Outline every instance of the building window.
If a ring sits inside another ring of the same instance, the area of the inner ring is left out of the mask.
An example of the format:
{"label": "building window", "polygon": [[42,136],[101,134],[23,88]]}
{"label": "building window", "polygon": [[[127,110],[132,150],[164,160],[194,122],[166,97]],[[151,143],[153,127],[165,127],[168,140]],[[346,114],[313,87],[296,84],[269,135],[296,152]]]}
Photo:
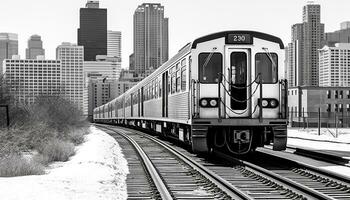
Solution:
{"label": "building window", "polygon": [[335,90],[335,99],[338,99],[338,92],[339,91]]}
{"label": "building window", "polygon": [[343,112],[343,104],[339,104],[339,112]]}
{"label": "building window", "polygon": [[346,104],[346,111],[349,112],[350,112],[350,104]]}
{"label": "building window", "polygon": [[327,98],[330,99],[331,97],[331,91],[329,89],[327,92]]}
{"label": "building window", "polygon": [[327,112],[331,112],[331,104],[327,104]]}
{"label": "building window", "polygon": [[343,91],[341,91],[343,90],[339,91],[339,98],[342,99],[343,97]]}
{"label": "building window", "polygon": [[338,104],[334,104],[335,108],[334,106],[334,111],[337,112],[338,112]]}

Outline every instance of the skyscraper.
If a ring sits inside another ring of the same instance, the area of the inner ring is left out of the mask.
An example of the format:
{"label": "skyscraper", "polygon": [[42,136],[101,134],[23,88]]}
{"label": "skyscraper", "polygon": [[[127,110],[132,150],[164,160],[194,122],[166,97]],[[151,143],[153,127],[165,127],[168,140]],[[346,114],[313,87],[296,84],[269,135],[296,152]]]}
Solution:
{"label": "skyscraper", "polygon": [[103,9],[99,8],[99,1],[88,1],[85,8],[80,8],[80,27],[78,30],[78,46],[84,46],[84,61],[95,61],[97,55],[107,55],[107,9]]}
{"label": "skyscraper", "polygon": [[334,47],[335,44],[338,43],[350,43],[350,22],[346,21],[348,22],[344,22],[340,24],[341,29],[337,31],[333,32],[326,33],[325,36],[325,42],[327,46]]}
{"label": "skyscraper", "polygon": [[143,77],[145,75],[146,71],[158,68],[162,64],[168,60],[168,18],[164,18],[164,7],[160,4],[148,3],[144,3],[137,8],[134,14],[134,50],[135,72]]}
{"label": "skyscraper", "polygon": [[83,109],[84,115],[88,115],[91,116],[92,114],[92,110],[96,107],[88,107],[96,104],[91,104],[91,102],[89,102],[89,98],[91,101],[91,97],[92,93],[89,93],[89,88],[86,86],[89,86],[91,81],[91,80],[95,79],[96,80],[101,80],[101,82],[109,80],[112,80],[117,81],[119,78],[121,71],[121,66],[120,59],[115,57],[97,56],[97,57],[96,61],[85,61],[84,64],[84,80],[83,103]]}
{"label": "skyscraper", "polygon": [[32,35],[28,41],[28,48],[26,50],[26,59],[37,59],[35,58],[39,55],[45,56],[45,50],[43,48],[43,43],[41,39],[41,36],[37,35]]}
{"label": "skyscraper", "polygon": [[61,84],[63,91],[63,95],[69,100],[74,103],[82,110],[83,108],[83,98],[84,76],[83,70],[84,46],[78,46],[74,44],[68,43],[63,43],[57,47],[56,52],[56,59],[61,61]]}
{"label": "skyscraper", "polygon": [[303,7],[303,23],[294,24],[292,27],[292,46],[293,52],[291,56],[294,64],[289,64],[286,66],[295,68],[286,70],[294,73],[295,86],[318,86],[319,73],[318,66],[318,54],[317,50],[321,48],[324,40],[324,25],[320,21],[320,5],[309,3]]}
{"label": "skyscraper", "polygon": [[319,75],[318,62],[318,54],[317,50],[322,48],[322,43],[324,40],[324,24],[321,23],[320,18],[320,5],[310,3],[312,4],[305,5],[303,9],[303,24],[304,48],[303,69],[304,67],[303,74],[303,79],[302,81],[303,85],[309,85],[318,86]]}
{"label": "skyscraper", "polygon": [[13,33],[0,33],[0,74],[4,73],[3,72],[3,60],[6,59],[11,59],[13,55],[17,55],[18,53],[18,35]]}
{"label": "skyscraper", "polygon": [[108,30],[107,41],[107,56],[110,57],[116,57],[120,59],[121,61],[121,32],[119,31],[114,31]]}

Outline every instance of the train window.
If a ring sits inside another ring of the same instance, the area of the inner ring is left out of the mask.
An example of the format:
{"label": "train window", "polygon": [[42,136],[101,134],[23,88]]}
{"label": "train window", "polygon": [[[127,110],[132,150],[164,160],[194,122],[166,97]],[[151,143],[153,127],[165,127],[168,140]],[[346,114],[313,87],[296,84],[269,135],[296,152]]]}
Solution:
{"label": "train window", "polygon": [[180,78],[180,71],[179,69],[176,73],[176,92],[180,92],[180,85],[181,87],[180,83],[181,85]]}
{"label": "train window", "polygon": [[158,82],[159,81],[155,80],[155,97],[157,100],[158,96]]}
{"label": "train window", "polygon": [[176,72],[172,72],[174,73],[170,76],[172,76],[171,81],[171,92],[172,94],[176,92]]}
{"label": "train window", "polygon": [[158,95],[159,93],[159,97],[160,99],[162,92],[162,88],[161,79],[159,76],[158,82],[159,90]]}
{"label": "train window", "polygon": [[155,84],[154,89],[155,87],[154,92],[154,98],[157,99],[158,97],[158,81],[156,80],[154,80],[154,86]]}
{"label": "train window", "polygon": [[278,75],[277,69],[278,65],[278,57],[276,53],[257,53],[255,56],[255,61],[256,75],[261,74],[262,83],[269,84],[273,83],[277,83]]}
{"label": "train window", "polygon": [[154,97],[154,81],[152,81],[150,86],[151,88],[151,99],[155,98]]}
{"label": "train window", "polygon": [[201,83],[217,83],[219,79],[218,80],[219,74],[223,73],[222,72],[222,62],[223,64],[222,58],[222,54],[220,53],[215,53],[211,52],[213,53],[200,53],[199,56],[199,64],[198,62],[199,68],[199,79]]}
{"label": "train window", "polygon": [[185,66],[186,64],[186,58],[184,58],[181,62],[181,66]]}
{"label": "train window", "polygon": [[244,52],[232,52],[230,56],[231,70],[231,80],[234,85],[239,86],[241,87],[246,85],[247,79],[247,54]]}
{"label": "train window", "polygon": [[186,66],[184,66],[183,68],[182,66],[181,73],[181,90],[184,91],[186,90]]}

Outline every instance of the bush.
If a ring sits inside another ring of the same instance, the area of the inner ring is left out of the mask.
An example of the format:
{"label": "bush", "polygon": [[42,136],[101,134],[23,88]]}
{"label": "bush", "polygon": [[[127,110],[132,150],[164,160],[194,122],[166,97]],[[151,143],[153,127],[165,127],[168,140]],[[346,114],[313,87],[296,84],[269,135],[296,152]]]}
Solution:
{"label": "bush", "polygon": [[52,140],[45,144],[43,144],[42,148],[38,151],[40,152],[42,157],[38,159],[42,161],[42,163],[47,164],[51,162],[58,161],[68,161],[70,156],[74,155],[75,151],[75,147],[74,147],[73,143],[64,141],[57,139],[52,139]]}
{"label": "bush", "polygon": [[68,136],[67,140],[71,141],[73,144],[78,145],[84,142],[84,136],[89,133],[89,129],[88,127],[84,127],[82,128],[74,128],[69,130]]}
{"label": "bush", "polygon": [[37,175],[44,174],[44,168],[41,164],[36,162],[32,160],[28,160],[19,155],[15,154],[10,155],[4,158],[0,159],[0,177],[9,177],[18,176],[33,175]]}

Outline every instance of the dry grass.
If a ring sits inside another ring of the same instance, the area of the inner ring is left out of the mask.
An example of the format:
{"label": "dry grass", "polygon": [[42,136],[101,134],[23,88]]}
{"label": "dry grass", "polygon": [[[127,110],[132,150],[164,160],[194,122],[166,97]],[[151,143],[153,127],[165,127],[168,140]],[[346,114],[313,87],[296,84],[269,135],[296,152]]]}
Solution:
{"label": "dry grass", "polygon": [[[89,124],[82,117],[82,112],[72,103],[59,96],[55,97],[46,97],[38,97],[36,103],[32,105],[18,105],[10,104],[11,126],[9,130],[0,127],[0,176],[16,176],[38,174],[42,173],[42,165],[46,165],[55,161],[66,161],[75,153],[74,146],[84,142],[84,137],[88,132]],[[21,152],[32,151],[40,152],[31,160],[27,160],[21,157]],[[0,102],[5,102],[1,94],[1,83],[0,86]]]}
{"label": "dry grass", "polygon": [[88,127],[84,127],[82,128],[75,128],[70,130],[69,133],[69,140],[76,145],[78,145],[84,142],[84,136],[88,134],[89,133],[89,129]]}
{"label": "dry grass", "polygon": [[60,161],[64,162],[69,160],[69,157],[75,154],[75,148],[73,143],[56,139],[52,139],[47,143],[43,145],[39,152],[42,156],[41,161],[43,164],[47,164],[51,162],[58,161]]}
{"label": "dry grass", "polygon": [[41,164],[36,162],[33,160],[28,160],[19,155],[15,154],[11,155],[1,159],[0,162],[0,177],[9,177],[18,176],[33,175],[37,175],[44,174],[44,168]]}

